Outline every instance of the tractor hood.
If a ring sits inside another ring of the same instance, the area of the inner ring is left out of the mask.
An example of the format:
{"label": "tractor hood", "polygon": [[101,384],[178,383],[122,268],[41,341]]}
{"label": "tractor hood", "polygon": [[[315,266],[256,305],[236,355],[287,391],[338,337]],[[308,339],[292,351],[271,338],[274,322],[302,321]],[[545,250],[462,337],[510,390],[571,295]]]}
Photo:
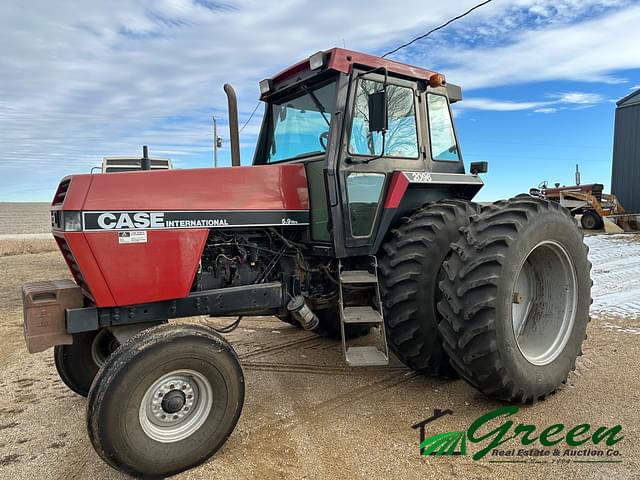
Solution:
{"label": "tractor hood", "polygon": [[[69,176],[62,180],[52,203],[52,210],[81,211],[88,223],[82,229],[94,229],[91,212],[163,212],[178,211],[202,212],[255,211],[259,212],[274,211],[308,212],[309,207],[307,183],[304,166],[300,164],[178,170],[144,171]],[[121,222],[119,229],[159,227],[155,226],[138,227]],[[109,224],[109,229],[113,228],[109,221],[100,223]]]}
{"label": "tractor hood", "polygon": [[304,166],[299,164],[210,169],[144,171],[71,176],[63,179],[56,192],[51,209],[53,234],[74,278],[86,297],[100,307],[107,307],[182,298],[188,295],[210,230],[270,226],[293,227],[307,225],[309,221],[309,205],[307,181]]}

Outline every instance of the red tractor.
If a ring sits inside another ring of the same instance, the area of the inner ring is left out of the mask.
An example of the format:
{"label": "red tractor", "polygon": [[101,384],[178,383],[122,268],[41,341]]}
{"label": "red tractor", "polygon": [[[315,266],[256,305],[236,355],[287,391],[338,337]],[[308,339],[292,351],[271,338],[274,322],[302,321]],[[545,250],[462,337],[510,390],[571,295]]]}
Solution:
{"label": "red tractor", "polygon": [[25,334],[30,352],[55,346],[55,363],[62,380],[74,391],[87,397],[88,434],[97,452],[111,466],[134,475],[166,476],[200,464],[216,452],[233,431],[244,403],[243,369],[231,345],[211,327],[168,324],[177,317],[274,315],[303,329],[342,339],[346,363],[353,366],[386,365],[389,350],[410,368],[429,375],[460,376],[485,395],[504,402],[535,402],[554,392],[575,367],[589,318],[590,268],[582,235],[568,212],[556,203],[524,195],[482,207],[470,201],[484,184],[478,175],[488,170],[485,162],[474,163],[466,173],[449,106],[462,98],[460,88],[447,82],[442,74],[341,48],[317,53],[259,84],[266,110],[252,166],[240,167],[236,97],[229,85],[232,168],[152,171],[68,176],[59,184],[51,208],[54,236],[75,280],[44,282],[24,286]]}

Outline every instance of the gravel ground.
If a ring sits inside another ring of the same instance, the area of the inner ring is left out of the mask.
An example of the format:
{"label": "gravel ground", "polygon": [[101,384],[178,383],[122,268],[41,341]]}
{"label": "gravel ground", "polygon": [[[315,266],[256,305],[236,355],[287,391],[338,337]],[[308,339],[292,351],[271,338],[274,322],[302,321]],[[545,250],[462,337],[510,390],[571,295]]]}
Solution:
{"label": "gravel ground", "polygon": [[[430,416],[436,408],[453,410],[454,414],[440,419],[432,432],[465,430],[474,419],[500,405],[484,398],[461,380],[451,381],[424,377],[407,370],[394,359],[389,367],[351,369],[344,367],[339,343],[307,334],[270,317],[243,320],[239,329],[227,336],[240,355],[246,377],[246,400],[239,424],[223,448],[207,464],[175,477],[184,479],[245,478],[279,479],[284,478],[518,478],[535,479],[566,478],[640,478],[640,413],[638,409],[640,386],[639,314],[626,305],[636,299],[620,299],[622,308],[606,311],[605,307],[594,309],[583,354],[567,386],[544,402],[520,408],[516,422],[539,424],[541,428],[554,423],[623,426],[624,439],[617,445],[622,463],[490,463],[489,459],[475,461],[469,456],[420,458],[418,433],[410,426]],[[56,376],[51,350],[30,356],[23,347],[20,285],[24,282],[69,275],[58,252],[0,256],[0,433],[0,479],[127,478],[105,465],[91,448],[85,430],[85,400],[69,391]],[[615,272],[633,288],[635,276],[625,270],[633,261],[604,266],[620,247],[616,238],[600,237],[590,242],[594,271]],[[604,300],[608,288],[618,288],[617,281],[604,273],[595,275],[594,298]],[[192,318],[192,322],[213,323],[207,318]],[[627,237],[624,241],[637,242],[637,237]],[[217,319],[214,324],[224,324],[229,320]]]}

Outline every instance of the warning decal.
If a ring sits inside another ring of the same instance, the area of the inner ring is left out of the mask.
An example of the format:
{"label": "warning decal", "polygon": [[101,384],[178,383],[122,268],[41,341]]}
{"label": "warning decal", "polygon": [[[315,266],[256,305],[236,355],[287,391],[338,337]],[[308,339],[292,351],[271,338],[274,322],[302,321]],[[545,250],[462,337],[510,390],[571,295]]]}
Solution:
{"label": "warning decal", "polygon": [[147,243],[147,231],[119,231],[118,234],[119,244],[127,243]]}

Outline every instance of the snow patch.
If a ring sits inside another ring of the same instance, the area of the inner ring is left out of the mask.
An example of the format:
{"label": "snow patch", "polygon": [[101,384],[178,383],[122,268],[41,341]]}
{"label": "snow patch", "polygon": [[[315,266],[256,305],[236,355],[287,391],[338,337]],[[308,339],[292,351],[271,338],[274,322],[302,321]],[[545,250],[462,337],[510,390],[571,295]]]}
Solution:
{"label": "snow patch", "polygon": [[640,328],[632,327],[624,327],[608,322],[603,323],[603,328],[619,333],[623,333],[635,335],[640,335]]}
{"label": "snow patch", "polygon": [[589,259],[593,265],[591,275],[593,280],[591,313],[606,316],[613,315],[640,320],[640,235],[621,234],[623,235],[598,235],[585,237],[585,242],[589,247]]}

